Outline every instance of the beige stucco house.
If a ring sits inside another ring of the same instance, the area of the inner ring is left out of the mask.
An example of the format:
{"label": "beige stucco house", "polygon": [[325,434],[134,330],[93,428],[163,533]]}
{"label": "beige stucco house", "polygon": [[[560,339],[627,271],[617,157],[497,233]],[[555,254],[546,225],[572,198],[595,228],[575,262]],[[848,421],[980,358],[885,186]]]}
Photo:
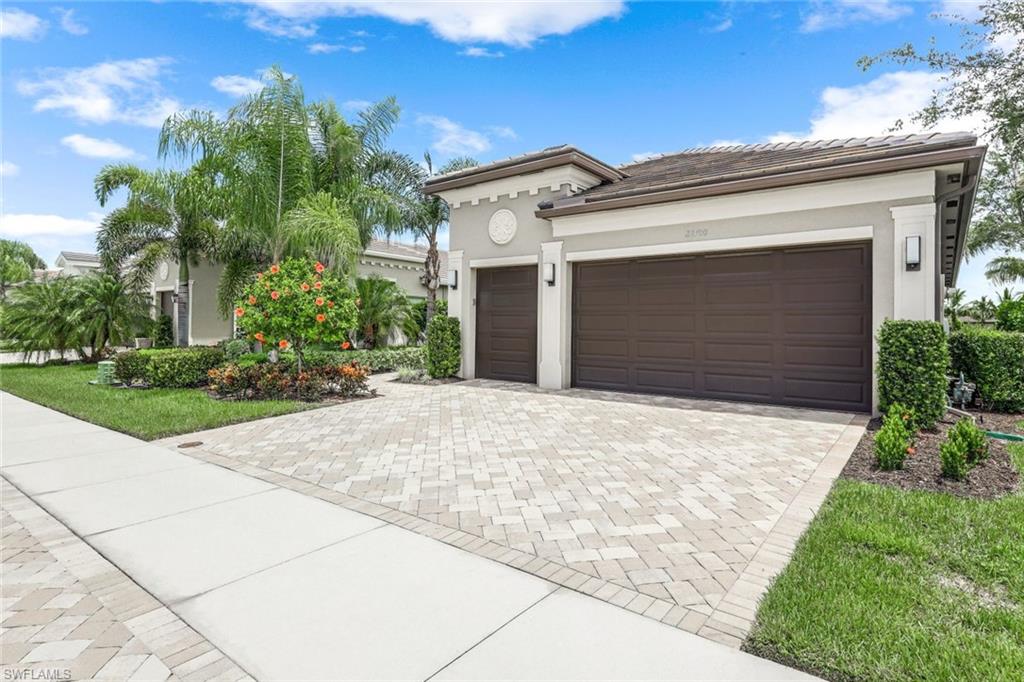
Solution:
{"label": "beige stucco house", "polygon": [[59,270],[59,274],[65,276],[80,276],[99,271],[101,267],[101,262],[98,254],[79,252],[61,251],[58,255],[55,261],[55,268]]}
{"label": "beige stucco house", "polygon": [[877,409],[874,367],[876,330],[886,318],[940,320],[945,288],[955,284],[985,148],[970,134],[952,133],[691,149],[615,168],[571,146],[555,147],[431,179],[427,189],[450,204],[449,313],[462,321],[462,375],[533,382],[547,388],[581,387],[861,411]]}
{"label": "beige stucco house", "polygon": [[[426,298],[427,289],[424,283],[426,246],[379,240],[372,240],[360,258],[356,268],[359,277],[375,275],[395,281],[413,301]],[[233,336],[234,320],[221,315],[217,303],[217,286],[224,266],[202,260],[198,265],[190,265],[190,304],[188,308],[188,345],[209,345]],[[159,265],[154,275],[151,290],[155,313],[174,316],[178,274],[177,262],[167,261]],[[439,300],[447,297],[447,285],[444,273],[438,292]],[[447,273],[446,252],[440,252],[441,272]]]}

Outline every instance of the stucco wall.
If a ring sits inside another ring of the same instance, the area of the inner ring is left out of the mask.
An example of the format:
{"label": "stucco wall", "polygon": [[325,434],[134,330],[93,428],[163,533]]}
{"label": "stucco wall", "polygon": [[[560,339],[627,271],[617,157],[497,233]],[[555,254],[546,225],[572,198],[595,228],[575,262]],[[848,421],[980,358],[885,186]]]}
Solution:
{"label": "stucco wall", "polygon": [[[233,331],[231,319],[222,315],[217,308],[217,287],[223,266],[203,261],[198,264],[189,266],[191,283],[190,300],[190,345],[209,345],[231,337]],[[159,266],[154,276],[154,291],[175,290],[178,273],[178,265],[176,261],[168,261],[167,277],[161,277]],[[159,295],[154,302],[159,303]]]}
{"label": "stucco wall", "polygon": [[[426,298],[427,290],[420,280],[421,276],[425,271],[422,263],[416,263],[409,261],[392,260],[374,256],[362,256],[356,270],[360,277],[366,277],[374,275],[395,281],[411,298]],[[439,297],[443,297],[442,293],[443,285],[439,290]]]}

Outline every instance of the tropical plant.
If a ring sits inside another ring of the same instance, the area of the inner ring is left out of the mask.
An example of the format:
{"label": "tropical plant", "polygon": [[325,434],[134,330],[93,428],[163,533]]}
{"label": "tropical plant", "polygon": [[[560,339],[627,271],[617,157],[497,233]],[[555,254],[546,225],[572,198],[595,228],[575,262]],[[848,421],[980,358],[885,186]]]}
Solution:
{"label": "tropical plant", "polygon": [[338,278],[320,263],[307,259],[292,258],[271,266],[257,275],[245,290],[234,311],[237,322],[256,341],[277,346],[281,350],[291,348],[295,353],[298,371],[303,370],[303,354],[310,343],[340,343],[344,349],[348,347],[347,334],[357,324],[357,312],[352,291],[346,281]]}
{"label": "tropical plant", "polygon": [[960,317],[966,313],[967,309],[964,303],[965,297],[965,292],[958,288],[954,288],[947,291],[945,297],[945,306],[944,311],[951,329],[957,330],[961,327]]}
{"label": "tropical plant", "polygon": [[86,359],[90,361],[98,361],[110,346],[123,345],[135,336],[137,332],[151,324],[148,301],[141,291],[126,280],[107,273],[98,273],[76,278],[75,285],[78,290],[76,309],[72,313],[72,321],[81,335],[83,344],[92,350]]}
{"label": "tropical plant", "polygon": [[387,345],[387,341],[392,331],[398,329],[404,329],[404,324],[411,316],[411,307],[405,294],[395,282],[375,275],[369,277],[356,279],[357,303],[357,315],[356,334],[363,347],[370,349]]}
{"label": "tropical plant", "polygon": [[994,318],[997,307],[987,296],[983,296],[978,299],[970,303],[967,307],[966,312],[975,322],[983,324],[991,322]]}
{"label": "tropical plant", "polygon": [[127,189],[128,197],[125,205],[110,212],[102,222],[97,237],[97,245],[105,268],[112,273],[124,273],[132,287],[141,289],[147,287],[158,264],[165,261],[176,261],[178,265],[176,317],[179,345],[186,345],[189,337],[188,320],[190,265],[198,264],[199,257],[213,253],[217,232],[217,223],[226,209],[223,193],[210,170],[196,166],[185,172],[166,170],[147,171],[130,164],[112,164],[104,167],[95,178],[95,194],[101,206],[105,206],[113,194],[120,189]]}
{"label": "tropical plant", "polygon": [[390,168],[380,147],[397,118],[397,108],[391,99],[369,108],[355,125],[347,124],[330,103],[307,106],[298,80],[275,67],[268,70],[263,88],[230,110],[225,120],[218,119],[212,112],[195,110],[171,116],[161,130],[159,152],[162,157],[200,158],[202,165],[214,168],[222,179],[228,202],[227,217],[215,257],[226,264],[218,290],[221,309],[228,309],[258,270],[287,257],[315,258],[339,275],[354,277],[357,257],[372,232],[389,232],[401,227],[399,206],[380,177]]}
{"label": "tropical plant", "polygon": [[58,277],[37,283],[30,283],[13,291],[4,308],[4,324],[3,335],[12,349],[24,355],[26,359],[54,352],[63,360],[69,351],[79,351],[83,356],[82,337],[74,320],[74,312],[78,304],[79,292],[74,279],[69,277]]}
{"label": "tropical plant", "polygon": [[1006,300],[999,304],[995,312],[995,323],[996,329],[1003,331],[1018,332],[1024,332],[1024,300],[1019,299],[1015,300]]}
{"label": "tropical plant", "polygon": [[8,288],[13,284],[20,283],[31,279],[33,269],[41,269],[46,267],[45,262],[34,252],[30,246],[22,242],[5,239],[0,239],[0,301],[5,300]]}
{"label": "tropical plant", "polygon": [[984,175],[978,189],[975,212],[977,218],[973,221],[965,246],[965,252],[969,258],[994,250],[1000,254],[990,260],[986,267],[986,277],[992,281],[1001,284],[1024,281],[1024,193],[1024,145],[1013,148],[995,149],[988,156]]}
{"label": "tropical plant", "polygon": [[[433,162],[429,153],[424,153],[424,166],[411,163],[416,184],[410,196],[410,209],[407,228],[418,238],[422,238],[427,243],[427,253],[424,263],[425,273],[423,279],[427,292],[424,327],[429,322],[436,310],[437,291],[441,280],[438,240],[439,232],[447,226],[450,218],[450,210],[448,204],[440,196],[424,194],[423,187],[424,182],[434,175]],[[448,161],[437,172],[441,175],[455,172],[478,166],[478,161],[468,157],[458,157]]]}

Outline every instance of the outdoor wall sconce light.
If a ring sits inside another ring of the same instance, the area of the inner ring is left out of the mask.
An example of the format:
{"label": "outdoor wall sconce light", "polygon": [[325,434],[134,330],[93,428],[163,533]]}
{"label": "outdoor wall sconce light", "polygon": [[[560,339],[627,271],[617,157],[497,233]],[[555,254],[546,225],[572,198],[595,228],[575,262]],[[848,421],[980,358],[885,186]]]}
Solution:
{"label": "outdoor wall sconce light", "polygon": [[448,281],[450,289],[454,290],[458,290],[458,270],[448,270]]}
{"label": "outdoor wall sconce light", "polygon": [[543,278],[546,283],[550,286],[554,286],[555,282],[555,263],[543,263]]}
{"label": "outdoor wall sconce light", "polygon": [[906,239],[906,245],[905,262],[907,271],[916,271],[920,270],[921,264],[921,236],[908,236]]}

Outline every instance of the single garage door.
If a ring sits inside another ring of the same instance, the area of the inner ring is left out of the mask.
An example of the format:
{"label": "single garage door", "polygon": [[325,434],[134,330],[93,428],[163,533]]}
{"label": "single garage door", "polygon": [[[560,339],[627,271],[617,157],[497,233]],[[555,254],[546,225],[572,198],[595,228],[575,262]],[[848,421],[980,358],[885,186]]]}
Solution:
{"label": "single garage door", "polygon": [[477,315],[476,338],[476,377],[535,383],[537,378],[537,283],[538,277],[536,265],[521,267],[480,269],[476,271],[477,284],[476,297]]}
{"label": "single garage door", "polygon": [[871,243],[860,244],[666,258],[576,263],[573,272],[573,382],[579,387],[760,402],[869,412],[871,405]]}

